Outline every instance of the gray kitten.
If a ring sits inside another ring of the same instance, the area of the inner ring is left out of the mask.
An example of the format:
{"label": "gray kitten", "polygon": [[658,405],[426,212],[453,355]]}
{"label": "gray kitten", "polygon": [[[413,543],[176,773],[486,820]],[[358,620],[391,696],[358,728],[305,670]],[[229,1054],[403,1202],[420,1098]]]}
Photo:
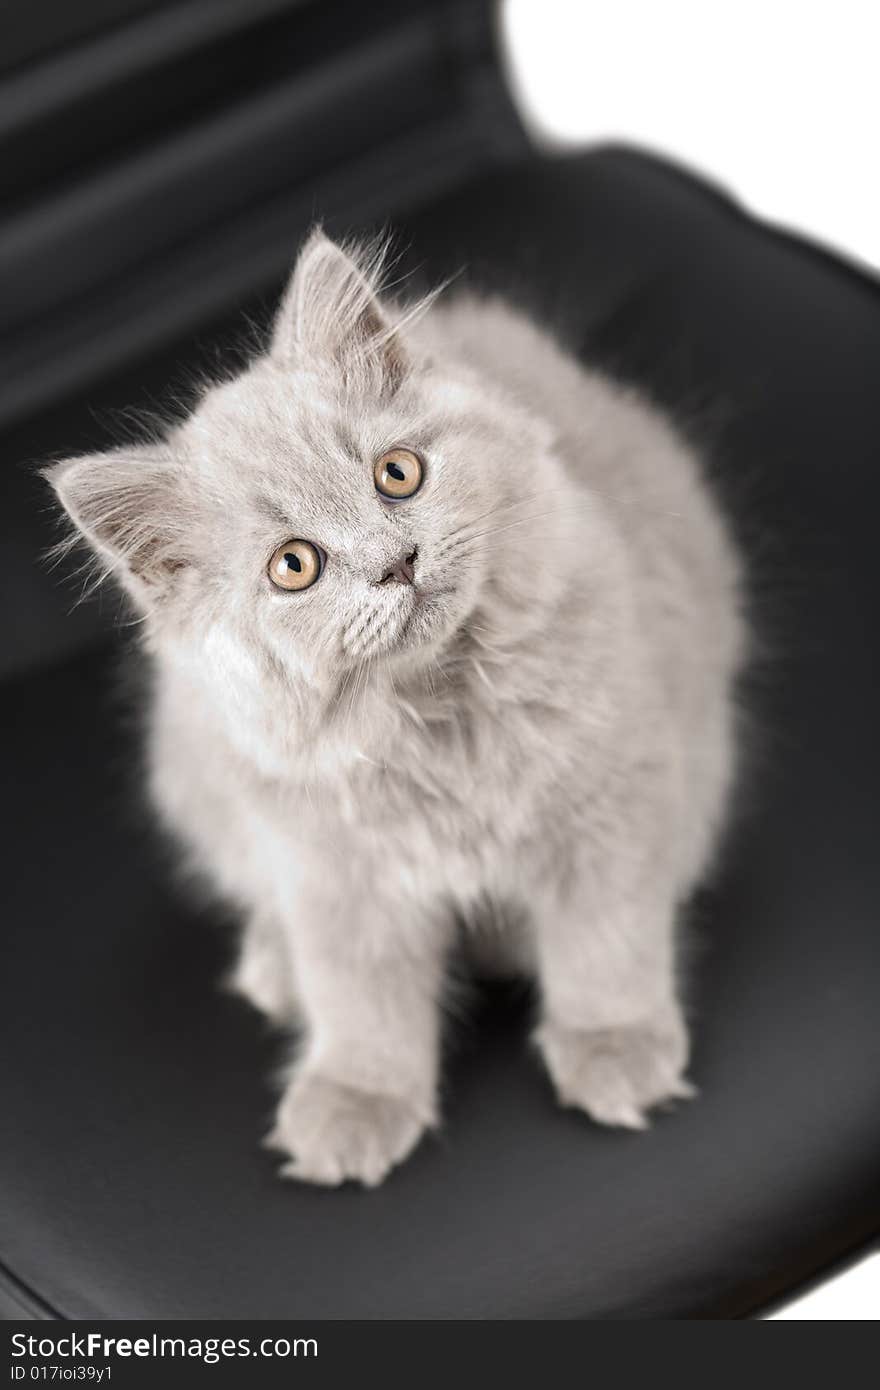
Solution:
{"label": "gray kitten", "polygon": [[379,295],[380,258],[336,245],[316,230],[302,249],[267,352],[234,381],[215,387],[165,442],[60,463],[49,476],[70,518],[143,615],[142,637],[155,673],[149,720],[150,788],[161,817],[245,921],[236,986],[277,1023],[302,1030],[302,1052],[287,1081],[270,1141],[288,1157],[283,1173],[323,1184],[380,1182],[436,1122],[441,998],[458,920],[480,965],[537,979],[542,1006],[536,1038],[560,1101],[606,1124],[639,1128],[653,1105],[692,1093],[684,1076],[689,1044],[676,989],[676,910],[706,867],[723,818],[733,767],[732,683],[745,649],[738,563],[691,448],[641,397],[579,367],[540,329],[501,302],[465,298],[404,309]]}

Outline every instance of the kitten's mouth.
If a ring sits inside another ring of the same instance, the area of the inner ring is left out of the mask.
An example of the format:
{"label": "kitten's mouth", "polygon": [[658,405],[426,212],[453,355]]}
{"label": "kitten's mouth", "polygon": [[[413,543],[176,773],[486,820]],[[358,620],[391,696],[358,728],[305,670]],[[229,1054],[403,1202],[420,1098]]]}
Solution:
{"label": "kitten's mouth", "polygon": [[411,585],[396,597],[392,607],[373,609],[361,616],[345,634],[344,644],[349,655],[362,659],[384,656],[391,657],[408,653],[419,647],[435,642],[445,634],[443,606],[453,592],[451,588],[431,585]]}
{"label": "kitten's mouth", "polygon": [[415,591],[388,650],[389,655],[404,654],[421,647],[432,646],[448,641],[461,624],[455,617],[454,587],[425,586]]}
{"label": "kitten's mouth", "polygon": [[437,604],[431,589],[421,586],[413,586],[404,603],[400,605],[403,610],[400,615],[395,614],[394,620],[389,623],[386,630],[389,641],[389,651],[402,647],[408,648],[424,640],[426,621]]}

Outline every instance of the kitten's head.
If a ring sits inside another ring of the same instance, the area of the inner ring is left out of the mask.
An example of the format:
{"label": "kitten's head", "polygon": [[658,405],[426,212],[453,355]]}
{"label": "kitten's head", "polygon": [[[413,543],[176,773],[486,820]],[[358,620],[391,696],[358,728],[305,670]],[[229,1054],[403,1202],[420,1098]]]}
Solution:
{"label": "kitten's head", "polygon": [[270,348],[237,379],[209,390],[189,419],[160,443],[66,461],[48,473],[61,502],[106,569],[121,583],[144,616],[151,643],[200,654],[212,671],[222,675],[225,666],[281,671],[308,686],[328,688],[367,659],[399,665],[433,661],[483,609],[521,611],[523,595],[541,583],[529,573],[528,535],[504,524],[517,516],[516,505],[558,482],[546,429],[489,385],[430,329],[430,302],[404,310],[377,293],[379,264],[366,252],[341,248],[316,231],[304,244],[277,319]]}

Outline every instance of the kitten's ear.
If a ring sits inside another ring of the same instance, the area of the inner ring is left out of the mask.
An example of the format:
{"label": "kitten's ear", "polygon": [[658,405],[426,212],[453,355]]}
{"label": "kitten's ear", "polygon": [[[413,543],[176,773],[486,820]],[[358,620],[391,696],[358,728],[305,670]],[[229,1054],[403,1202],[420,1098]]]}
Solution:
{"label": "kitten's ear", "polygon": [[380,299],[377,288],[382,273],[383,249],[372,252],[338,246],[318,228],[313,231],[303,246],[276,320],[271,353],[284,367],[305,359],[335,366],[351,384],[392,395],[410,368],[397,324]]}
{"label": "kitten's ear", "polygon": [[112,573],[141,607],[151,609],[187,563],[178,470],[179,466],[165,445],[138,445],[116,452],[71,458],[43,471],[72,522],[97,556],[105,573]]}

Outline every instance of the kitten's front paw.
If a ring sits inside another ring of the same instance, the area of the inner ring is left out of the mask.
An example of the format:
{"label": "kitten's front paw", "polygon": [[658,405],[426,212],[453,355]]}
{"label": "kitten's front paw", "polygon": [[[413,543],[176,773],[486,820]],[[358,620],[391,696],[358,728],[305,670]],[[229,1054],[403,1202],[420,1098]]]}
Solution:
{"label": "kitten's front paw", "polygon": [[674,1019],[657,1024],[581,1031],[547,1021],[536,1035],[561,1104],[582,1109],[595,1120],[606,1125],[640,1129],[646,1127],[646,1112],[652,1107],[668,1100],[689,1098],[697,1093],[683,1075],[688,1052],[686,1031],[681,1021]]}
{"label": "kitten's front paw", "polygon": [[392,1167],[403,1160],[414,1147],[427,1127],[427,1120],[410,1103],[388,1096],[368,1093],[306,1071],[295,1077],[279,1104],[275,1127],[265,1143],[292,1156],[281,1170],[281,1175],[332,1187],[350,1179],[371,1187],[380,1184]]}

